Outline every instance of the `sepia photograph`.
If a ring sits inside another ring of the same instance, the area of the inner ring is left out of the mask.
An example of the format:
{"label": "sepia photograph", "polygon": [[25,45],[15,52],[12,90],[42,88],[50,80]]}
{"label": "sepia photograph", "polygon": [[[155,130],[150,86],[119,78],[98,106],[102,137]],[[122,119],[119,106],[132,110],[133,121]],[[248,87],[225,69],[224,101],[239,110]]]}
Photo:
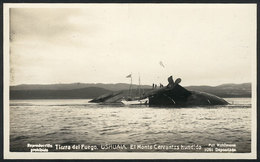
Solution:
{"label": "sepia photograph", "polygon": [[56,4],[4,3],[4,138],[4,159],[11,159],[256,159],[256,61],[256,46],[257,13],[256,4],[181,4],[123,3],[97,4],[93,3],[83,4]]}

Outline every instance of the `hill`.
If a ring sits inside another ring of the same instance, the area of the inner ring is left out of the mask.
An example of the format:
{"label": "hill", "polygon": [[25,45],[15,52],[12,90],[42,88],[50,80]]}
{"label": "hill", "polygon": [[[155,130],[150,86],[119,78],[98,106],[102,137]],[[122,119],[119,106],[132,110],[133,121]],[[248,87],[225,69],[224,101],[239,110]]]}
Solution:
{"label": "hill", "polygon": [[[123,90],[125,96],[128,92],[129,84],[120,83],[116,84],[92,84],[77,83],[73,84],[60,84],[54,85],[56,84],[46,85],[22,85],[14,86],[10,87],[10,99],[92,99],[104,94]],[[223,84],[215,87],[211,86],[188,86],[184,88],[195,91],[200,91],[210,93],[216,95],[220,97],[251,97],[251,83],[244,83],[242,84]],[[145,91],[151,90],[151,86],[144,85],[146,86],[142,86],[142,89],[145,89]],[[133,90],[133,95],[138,95],[138,91]],[[137,89],[138,85],[134,85],[132,89]],[[92,85],[93,87],[88,87]],[[99,86],[95,88],[94,86]]]}
{"label": "hill", "polygon": [[244,83],[242,84],[223,84],[218,86],[212,87],[214,86],[191,86],[185,87],[186,89],[196,91],[200,91],[210,93],[216,95],[220,97],[251,97],[251,83]]}
{"label": "hill", "polygon": [[111,93],[112,91],[106,89],[95,87],[90,87],[86,88],[69,90],[11,90],[10,93],[10,99],[89,99],[94,98],[103,94],[107,93]]}
{"label": "hill", "polygon": [[[72,83],[70,84],[23,84],[15,86],[10,86],[10,90],[67,90],[80,89],[89,87],[93,87],[106,89],[112,91],[117,91],[129,89],[130,84],[122,83],[112,84],[94,83]],[[152,87],[148,85],[147,85],[141,85],[142,90],[143,89],[148,89]],[[132,86],[134,90],[135,89],[139,86],[135,84],[132,85]]]}

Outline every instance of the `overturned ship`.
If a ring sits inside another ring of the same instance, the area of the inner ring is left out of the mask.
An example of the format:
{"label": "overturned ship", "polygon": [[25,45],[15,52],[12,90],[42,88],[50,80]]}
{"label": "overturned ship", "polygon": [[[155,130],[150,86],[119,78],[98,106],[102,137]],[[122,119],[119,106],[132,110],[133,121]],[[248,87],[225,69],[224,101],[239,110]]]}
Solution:
{"label": "overturned ship", "polygon": [[[188,106],[192,106],[213,105],[224,105],[228,104],[228,102],[221,98],[212,94],[207,93],[203,92],[194,91],[190,91],[186,89],[180,85],[181,79],[179,78],[174,81],[171,75],[168,79],[168,85],[164,87],[162,87],[148,91],[142,95],[139,99],[143,99],[148,98],[149,102],[148,101],[149,106],[169,106],[173,107]],[[114,103],[120,103],[124,98],[125,97],[122,92],[116,92],[112,94],[108,94],[100,96],[90,101],[90,102],[111,104]]]}

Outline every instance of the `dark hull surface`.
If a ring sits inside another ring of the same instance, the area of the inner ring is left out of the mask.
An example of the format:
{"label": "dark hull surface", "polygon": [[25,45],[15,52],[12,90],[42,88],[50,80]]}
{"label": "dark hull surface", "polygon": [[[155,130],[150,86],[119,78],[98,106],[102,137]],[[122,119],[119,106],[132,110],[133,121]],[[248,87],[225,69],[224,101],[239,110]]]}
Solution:
{"label": "dark hull surface", "polygon": [[149,105],[152,106],[170,106],[174,107],[187,106],[192,106],[211,105],[226,105],[229,103],[228,102],[221,98],[214,95],[203,92],[191,91],[188,92],[190,93],[186,93],[179,95],[179,96],[173,93],[171,94],[170,92],[164,93],[158,95],[152,96],[149,97]]}

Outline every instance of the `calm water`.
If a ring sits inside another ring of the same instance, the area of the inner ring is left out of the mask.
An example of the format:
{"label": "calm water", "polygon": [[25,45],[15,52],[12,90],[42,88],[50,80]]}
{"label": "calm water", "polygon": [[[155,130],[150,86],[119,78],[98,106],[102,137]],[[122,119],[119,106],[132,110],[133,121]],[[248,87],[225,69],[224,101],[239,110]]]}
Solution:
{"label": "calm water", "polygon": [[[80,144],[90,145],[111,144],[128,145],[132,144],[149,145],[155,144],[164,145],[196,145],[207,146],[210,144],[236,144],[236,148],[237,152],[251,152],[251,98],[228,98],[227,101],[232,104],[225,106],[201,107],[177,108],[178,109],[169,108],[161,108],[142,106],[113,106],[88,103],[88,100],[10,100],[10,147],[11,151],[30,151],[26,144],[51,144],[55,147],[55,144],[67,145]],[[143,149],[134,151],[155,151]],[[96,151],[108,151],[110,150],[98,150]],[[111,150],[115,152],[121,150]],[[72,150],[75,151],[83,151],[81,150]],[[55,151],[55,149],[48,151]]]}

